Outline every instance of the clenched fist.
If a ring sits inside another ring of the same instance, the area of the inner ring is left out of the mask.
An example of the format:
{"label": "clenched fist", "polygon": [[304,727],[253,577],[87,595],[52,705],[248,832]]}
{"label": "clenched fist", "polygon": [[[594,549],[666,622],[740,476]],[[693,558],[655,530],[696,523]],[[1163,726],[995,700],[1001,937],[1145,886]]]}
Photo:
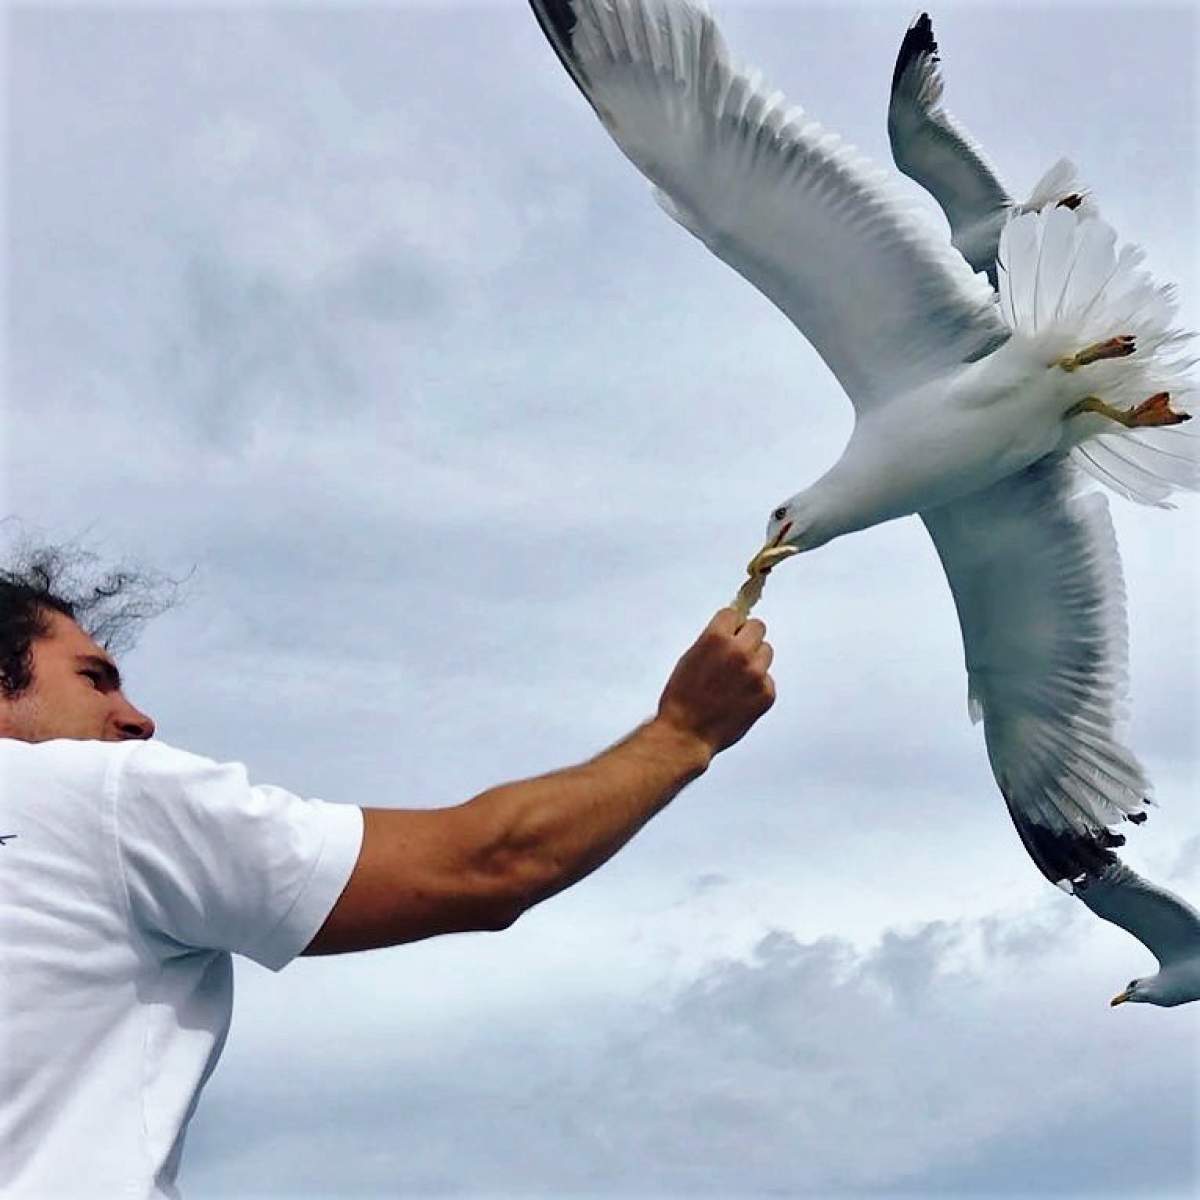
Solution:
{"label": "clenched fist", "polygon": [[730,607],[719,610],[694,644],[677,663],[659,701],[658,719],[684,734],[698,739],[712,756],[737,742],[774,703],[776,688],[768,671],[774,654],[765,639],[765,624],[753,618],[741,625],[739,615]]}

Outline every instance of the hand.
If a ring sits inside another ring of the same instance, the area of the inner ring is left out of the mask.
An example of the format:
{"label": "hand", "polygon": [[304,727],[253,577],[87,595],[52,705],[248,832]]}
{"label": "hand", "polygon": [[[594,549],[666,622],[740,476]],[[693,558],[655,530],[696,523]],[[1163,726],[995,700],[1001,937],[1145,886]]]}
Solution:
{"label": "hand", "polygon": [[774,652],[765,640],[765,624],[754,618],[742,623],[733,608],[719,610],[691,648],[680,658],[660,698],[657,719],[686,735],[700,739],[711,757],[737,742],[774,703],[776,688],[768,671]]}

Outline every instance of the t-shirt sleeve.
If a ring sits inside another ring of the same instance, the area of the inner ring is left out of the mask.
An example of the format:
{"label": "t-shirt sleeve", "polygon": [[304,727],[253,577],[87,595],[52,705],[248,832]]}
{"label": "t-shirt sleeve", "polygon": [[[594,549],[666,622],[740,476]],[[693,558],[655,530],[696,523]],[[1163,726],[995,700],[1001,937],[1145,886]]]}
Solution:
{"label": "t-shirt sleeve", "polygon": [[198,949],[223,950],[244,955],[273,970],[280,970],[309,944],[337,901],[357,861],[362,839],[362,812],[357,806],[302,799],[278,787],[251,785],[241,763],[220,763],[153,742],[133,747],[116,772],[110,789],[119,862],[131,917],[149,944],[165,955]]}

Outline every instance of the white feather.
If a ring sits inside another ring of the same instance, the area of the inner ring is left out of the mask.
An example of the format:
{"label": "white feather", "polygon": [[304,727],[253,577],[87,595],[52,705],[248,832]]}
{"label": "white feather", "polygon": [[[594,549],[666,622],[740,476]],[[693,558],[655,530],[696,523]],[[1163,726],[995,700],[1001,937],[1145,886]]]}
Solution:
{"label": "white feather", "polygon": [[[1116,251],[1116,234],[1105,222],[1060,206],[1012,219],[1001,234],[999,279],[1002,315],[1016,336],[1036,347],[1048,362],[1115,336],[1131,335],[1137,346],[1130,357],[1099,361],[1087,367],[1080,386],[1115,408],[1126,411],[1159,392],[1168,392],[1175,411],[1189,413],[1194,394],[1186,372],[1194,364],[1183,354],[1190,337],[1173,326],[1176,306],[1172,288],[1157,285],[1142,266],[1142,250],[1128,245]],[[1178,426],[1127,431],[1107,418],[1073,420],[1062,449],[1071,450],[1076,464],[1118,494],[1142,503],[1164,506],[1173,491],[1200,489],[1200,438]]]}
{"label": "white feather", "polygon": [[1019,829],[1024,822],[1054,839],[1104,840],[1104,828],[1143,811],[1150,789],[1143,770],[1119,737],[1128,681],[1124,586],[1115,539],[1103,495],[1077,493],[1078,474],[1063,459],[1050,459],[960,501],[921,514],[946,571],[960,619],[972,703],[983,716],[989,759]]}
{"label": "white feather", "polygon": [[989,289],[924,223],[917,210],[856,151],[762,85],[760,75],[735,68],[706,6],[686,0],[573,0],[569,66],[620,148],[658,189],[663,208],[774,302],[814,344],[860,410],[982,351],[1004,337]]}

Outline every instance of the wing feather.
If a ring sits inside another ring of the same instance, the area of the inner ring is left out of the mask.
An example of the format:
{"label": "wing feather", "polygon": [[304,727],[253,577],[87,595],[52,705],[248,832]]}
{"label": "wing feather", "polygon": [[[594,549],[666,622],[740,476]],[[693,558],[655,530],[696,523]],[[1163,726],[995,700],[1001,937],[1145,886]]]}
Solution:
{"label": "wing feather", "polygon": [[1007,337],[989,289],[862,156],[762,85],[758,76],[736,69],[707,7],[693,0],[530,0],[544,31],[618,146],[665,197],[664,208],[779,307],[811,341],[858,407],[880,401],[983,353]]}
{"label": "wing feather", "polygon": [[1124,929],[1143,943],[1157,958],[1162,968],[1181,959],[1194,956],[1200,948],[1200,913],[1175,894],[1148,881],[1123,864],[1116,863],[1078,889],[1078,898],[1098,916]]}
{"label": "wing feather", "polygon": [[982,715],[991,766],[1023,842],[1044,875],[1068,889],[1117,862],[1111,850],[1125,840],[1109,826],[1143,818],[1149,785],[1139,763],[1118,738],[1127,681],[1127,648],[1123,580],[1105,497],[1097,493],[1079,494],[1080,473],[1064,458],[1055,455],[973,496],[921,514],[946,571],[960,620],[973,707]]}
{"label": "wing feather", "polygon": [[981,148],[941,103],[943,85],[937,47],[929,15],[922,13],[912,22],[901,45],[894,70],[888,117],[888,133],[896,166],[935,197],[950,223],[953,243],[976,271],[986,272],[995,284],[995,260],[999,234],[1013,201]]}

